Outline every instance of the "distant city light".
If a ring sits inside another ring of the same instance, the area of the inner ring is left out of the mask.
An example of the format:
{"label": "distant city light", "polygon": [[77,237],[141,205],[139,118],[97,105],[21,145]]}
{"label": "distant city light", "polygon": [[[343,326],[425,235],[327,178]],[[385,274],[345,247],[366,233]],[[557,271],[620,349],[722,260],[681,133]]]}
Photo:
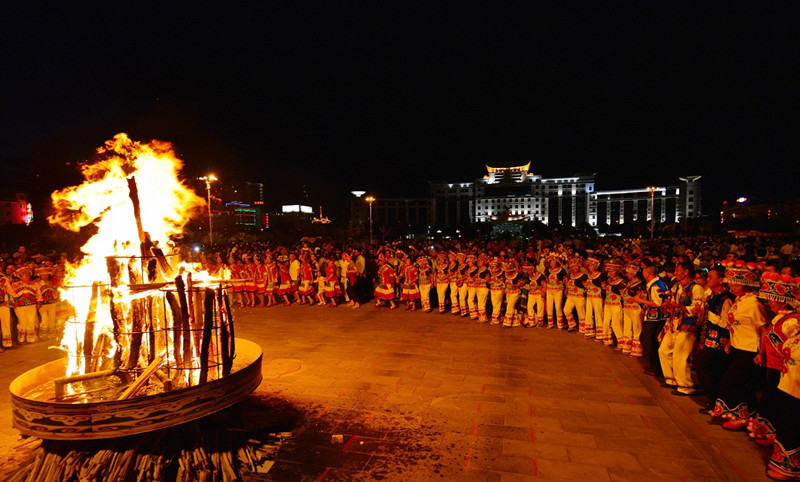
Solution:
{"label": "distant city light", "polygon": [[747,201],[748,199],[745,197],[740,197],[735,200],[739,203],[743,203]]}
{"label": "distant city light", "polygon": [[359,198],[365,194],[367,192],[365,191],[351,191],[351,192],[355,197]]}
{"label": "distant city light", "polygon": [[300,205],[282,205],[282,212],[285,213],[299,212],[308,214],[312,214],[313,210],[310,206]]}

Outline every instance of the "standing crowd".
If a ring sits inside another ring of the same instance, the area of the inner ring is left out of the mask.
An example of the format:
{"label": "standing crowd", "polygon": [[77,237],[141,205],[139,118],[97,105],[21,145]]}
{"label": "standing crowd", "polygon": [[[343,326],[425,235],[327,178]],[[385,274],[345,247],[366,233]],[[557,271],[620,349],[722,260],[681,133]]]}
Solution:
{"label": "standing crowd", "polygon": [[[374,299],[375,306],[452,315],[507,328],[537,328],[563,330],[616,349],[620,354],[643,359],[646,371],[660,380],[675,396],[704,397],[701,412],[718,421],[723,429],[743,431],[755,443],[773,448],[766,474],[777,480],[800,480],[800,278],[797,269],[800,249],[797,244],[746,246],[707,238],[669,241],[643,246],[635,240],[541,240],[529,243],[446,242],[435,246],[412,243],[360,247],[310,246],[307,242],[292,247],[260,245],[235,246],[202,256],[203,267],[218,278],[229,279],[233,300],[241,306],[310,305],[336,307],[344,303],[355,309]],[[59,288],[64,281],[66,254],[32,255],[22,246],[14,254],[0,253],[0,328],[3,348],[55,337],[69,307],[59,300]]]}
{"label": "standing crowd", "polygon": [[413,243],[393,246],[337,249],[330,245],[312,250],[307,246],[232,250],[224,263],[221,255],[207,263],[211,271],[223,270],[231,280],[235,299],[243,306],[314,304],[335,307],[343,301],[355,309],[374,297],[375,306],[454,315],[490,325],[564,330],[616,349],[622,354],[643,359],[647,372],[659,379],[675,396],[706,397],[700,411],[718,421],[723,429],[744,431],[753,442],[773,449],[766,474],[777,480],[800,480],[800,280],[795,269],[797,249],[763,249],[763,256],[735,245],[728,247],[701,245],[696,251],[687,245],[678,252],[659,253],[630,240],[587,248],[571,242],[545,242],[524,246],[474,243],[422,247]]}

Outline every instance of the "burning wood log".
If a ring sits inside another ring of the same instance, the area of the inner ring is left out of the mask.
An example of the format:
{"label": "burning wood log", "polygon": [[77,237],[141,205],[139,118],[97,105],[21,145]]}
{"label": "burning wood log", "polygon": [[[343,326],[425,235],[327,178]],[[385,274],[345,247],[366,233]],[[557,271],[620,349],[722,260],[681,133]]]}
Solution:
{"label": "burning wood log", "polygon": [[155,359],[156,349],[155,328],[156,318],[154,315],[154,305],[152,296],[148,296],[146,299],[146,310],[148,322],[148,340],[149,344],[148,349],[148,363],[152,363]]}
{"label": "burning wood log", "polygon": [[133,205],[134,215],[135,220],[140,243],[141,253],[143,258],[142,260],[143,264],[145,259],[149,253],[149,246],[147,246],[147,239],[143,227],[141,218],[140,203],[138,193],[138,187],[136,181],[135,176],[132,176],[127,179],[129,190],[129,196]]}
{"label": "burning wood log", "polygon": [[226,293],[224,293],[223,296],[224,305],[227,316],[227,321],[229,326],[230,338],[230,353],[231,361],[235,356],[235,337],[234,322],[231,308],[230,307],[230,301]]}
{"label": "burning wood log", "polygon": [[155,359],[145,370],[123,393],[117,400],[123,400],[128,399],[135,395],[146,383],[147,381],[159,367],[164,360],[163,356],[159,355]]}
{"label": "burning wood log", "polygon": [[200,352],[201,369],[199,379],[199,383],[203,383],[207,382],[208,376],[210,344],[213,331],[214,315],[214,291],[208,288],[205,290],[204,309],[204,319],[202,341]]}
{"label": "burning wood log", "polygon": [[232,357],[230,343],[229,339],[230,335],[228,330],[229,326],[227,322],[227,314],[224,307],[223,298],[226,298],[221,288],[217,292],[217,299],[219,314],[219,328],[221,349],[222,365],[222,377],[229,375],[232,368]]}
{"label": "burning wood log", "polygon": [[115,369],[111,369],[102,371],[77,375],[69,377],[58,378],[53,381],[54,385],[55,395],[56,400],[59,401],[63,400],[65,396],[64,391],[65,386],[72,383],[90,380],[115,375]]}
{"label": "burning wood log", "polygon": [[192,356],[191,333],[189,319],[188,305],[183,277],[180,275],[175,278],[175,282],[177,290],[181,313],[181,319],[182,323],[181,328],[182,335],[183,361],[183,368],[189,368],[192,363]]}
{"label": "burning wood log", "polygon": [[166,294],[166,299],[170,307],[172,313],[173,321],[172,325],[173,329],[173,353],[175,360],[177,366],[181,366],[182,362],[181,349],[181,331],[183,323],[181,310],[177,298],[173,292],[168,291]]}
{"label": "burning wood log", "polygon": [[139,299],[131,300],[131,335],[129,356],[126,367],[129,371],[138,367],[143,333],[143,326],[145,321],[146,311],[144,305],[145,300]]}
{"label": "burning wood log", "polygon": [[[96,319],[98,300],[100,293],[100,283],[95,281],[92,285],[92,291],[85,327],[83,345],[83,352],[84,360],[88,363],[91,359],[93,351],[94,331]],[[84,370],[86,369],[86,365],[84,365]]]}
{"label": "burning wood log", "polygon": [[121,366],[122,354],[122,349],[123,345],[122,340],[122,332],[123,322],[121,312],[120,314],[121,308],[116,305],[114,301],[114,295],[112,291],[109,301],[111,320],[112,318],[112,327],[114,339],[116,346],[116,350],[114,356],[114,366],[117,367]]}

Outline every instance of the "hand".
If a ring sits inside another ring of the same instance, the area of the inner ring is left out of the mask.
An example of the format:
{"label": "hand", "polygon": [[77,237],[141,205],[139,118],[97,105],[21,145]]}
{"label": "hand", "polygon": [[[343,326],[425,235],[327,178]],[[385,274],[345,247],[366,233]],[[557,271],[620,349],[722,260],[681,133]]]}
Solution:
{"label": "hand", "polygon": [[758,365],[759,366],[764,366],[764,358],[762,355],[762,353],[758,352],[753,359],[754,364]]}

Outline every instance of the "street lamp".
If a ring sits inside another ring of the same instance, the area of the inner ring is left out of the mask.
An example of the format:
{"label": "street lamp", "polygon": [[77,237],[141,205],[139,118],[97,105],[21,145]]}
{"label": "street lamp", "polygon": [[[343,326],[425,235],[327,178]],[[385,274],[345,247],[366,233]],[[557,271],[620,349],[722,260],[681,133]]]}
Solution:
{"label": "street lamp", "polygon": [[217,181],[216,175],[211,174],[198,178],[205,181],[207,190],[208,209],[209,219],[209,235],[210,245],[213,246],[213,226],[212,221],[211,198],[210,189],[212,181]]}
{"label": "street lamp", "polygon": [[370,245],[372,245],[373,241],[373,223],[372,210],[372,206],[375,200],[376,199],[372,196],[368,196],[364,199],[368,202],[369,206],[369,227]]}
{"label": "street lamp", "polygon": [[654,199],[654,195],[657,188],[650,186],[646,188],[650,193],[651,201],[651,205],[650,209],[651,213],[651,240],[654,240],[655,222]]}

